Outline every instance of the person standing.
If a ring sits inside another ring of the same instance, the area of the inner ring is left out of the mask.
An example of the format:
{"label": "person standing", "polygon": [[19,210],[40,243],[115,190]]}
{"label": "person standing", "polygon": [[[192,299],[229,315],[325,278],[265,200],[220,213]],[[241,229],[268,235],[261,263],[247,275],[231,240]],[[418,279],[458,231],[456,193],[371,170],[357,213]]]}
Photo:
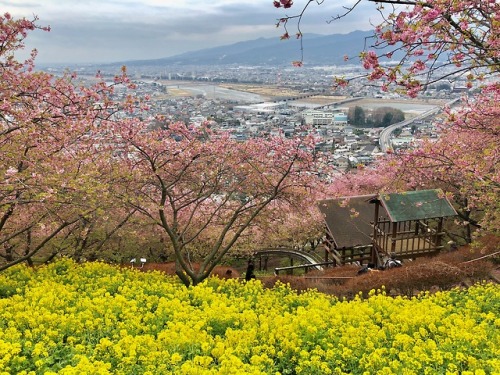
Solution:
{"label": "person standing", "polygon": [[250,258],[248,261],[247,269],[246,272],[245,276],[245,280],[248,281],[252,279],[256,279],[256,277],[254,273],[254,270],[255,268],[253,260]]}

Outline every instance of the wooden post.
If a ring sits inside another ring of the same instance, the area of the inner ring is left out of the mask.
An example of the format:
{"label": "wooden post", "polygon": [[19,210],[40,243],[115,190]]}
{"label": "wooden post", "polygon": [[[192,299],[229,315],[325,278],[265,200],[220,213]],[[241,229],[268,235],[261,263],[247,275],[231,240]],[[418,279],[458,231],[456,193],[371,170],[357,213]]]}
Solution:
{"label": "wooden post", "polygon": [[323,242],[325,250],[325,262],[328,262],[329,251],[331,246],[332,241],[330,241],[330,236],[329,231],[327,227],[325,227],[325,238]]}
{"label": "wooden post", "polygon": [[373,225],[373,238],[372,240],[374,244],[376,244],[377,234],[377,230],[379,219],[379,209],[380,201],[376,200],[375,203],[375,213]]}
{"label": "wooden post", "polygon": [[442,234],[443,222],[443,218],[441,217],[438,222],[437,229],[435,244],[436,250],[441,246]]}
{"label": "wooden post", "polygon": [[379,223],[379,210],[380,202],[377,198],[375,201],[374,199],[375,206],[375,210],[373,226],[372,242],[371,255],[371,263],[375,264],[378,266],[377,258],[378,244],[378,239],[377,230]]}
{"label": "wooden post", "polygon": [[397,230],[398,224],[399,223],[395,222],[391,224],[393,224],[391,237],[392,235],[391,244],[391,250],[390,255],[395,254],[396,252],[396,246]]}

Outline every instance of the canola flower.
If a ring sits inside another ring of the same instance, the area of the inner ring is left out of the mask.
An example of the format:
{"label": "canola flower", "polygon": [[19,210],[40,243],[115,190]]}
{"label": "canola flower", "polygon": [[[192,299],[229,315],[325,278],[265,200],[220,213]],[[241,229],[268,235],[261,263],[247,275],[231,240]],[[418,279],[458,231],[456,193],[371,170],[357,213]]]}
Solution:
{"label": "canola flower", "polygon": [[15,374],[29,375],[136,374],[307,374],[446,374],[479,375],[500,374],[500,286],[488,283],[479,284],[467,289],[421,295],[413,298],[388,298],[382,290],[372,292],[369,298],[358,297],[350,301],[341,300],[313,291],[298,294],[282,283],[273,289],[265,289],[259,281],[247,282],[211,278],[196,287],[186,288],[175,279],[156,272],[142,273],[132,269],[122,269],[101,263],[76,264],[70,260],[64,259],[49,265],[34,269],[19,265],[0,274],[0,375]]}

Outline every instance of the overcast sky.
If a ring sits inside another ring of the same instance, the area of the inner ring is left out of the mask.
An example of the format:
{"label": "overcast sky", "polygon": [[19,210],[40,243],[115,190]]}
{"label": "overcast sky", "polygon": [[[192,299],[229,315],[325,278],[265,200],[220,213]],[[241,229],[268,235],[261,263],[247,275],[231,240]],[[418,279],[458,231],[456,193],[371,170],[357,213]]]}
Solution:
{"label": "overcast sky", "polygon": [[[297,14],[308,0],[295,0],[294,6],[288,10],[274,8],[271,0],[44,0],[4,0],[0,11],[9,13],[15,17],[25,17],[31,19],[35,14],[40,18],[38,24],[51,26],[51,33],[36,31],[30,34],[26,42],[27,49],[37,48],[39,53],[36,61],[40,63],[111,62],[168,57],[186,52],[260,38],[278,38],[284,31],[275,27],[277,18]],[[366,1],[354,12],[341,20],[327,24],[332,17],[344,11],[342,6],[353,4],[354,0],[325,0],[321,6],[311,2],[301,26],[303,33],[333,34],[372,29],[370,22],[377,22],[375,4]],[[291,24],[289,30],[292,35],[296,30]]]}

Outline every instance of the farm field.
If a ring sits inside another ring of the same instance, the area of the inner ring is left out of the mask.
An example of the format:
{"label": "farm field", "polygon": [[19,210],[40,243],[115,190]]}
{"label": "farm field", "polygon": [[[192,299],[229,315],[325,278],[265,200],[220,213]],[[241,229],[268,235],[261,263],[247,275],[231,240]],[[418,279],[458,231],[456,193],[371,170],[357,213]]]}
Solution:
{"label": "farm field", "polygon": [[288,96],[292,97],[301,95],[301,92],[297,90],[276,85],[266,85],[244,84],[220,84],[220,86],[229,89],[239,91],[247,92],[257,94],[265,97]]}
{"label": "farm field", "polygon": [[16,266],[0,274],[0,374],[308,374],[500,374],[500,285],[487,283],[478,284],[466,289],[455,289],[434,294],[425,293],[413,298],[387,297],[383,289],[371,292],[368,298],[357,297],[348,301],[309,290],[299,294],[284,284],[277,284],[273,289],[265,288],[260,281],[242,282],[236,279],[227,280],[211,278],[196,287],[186,288],[175,279],[158,272],[141,272],[100,263],[76,264],[70,260],[62,259],[49,265],[33,269],[22,266]]}

